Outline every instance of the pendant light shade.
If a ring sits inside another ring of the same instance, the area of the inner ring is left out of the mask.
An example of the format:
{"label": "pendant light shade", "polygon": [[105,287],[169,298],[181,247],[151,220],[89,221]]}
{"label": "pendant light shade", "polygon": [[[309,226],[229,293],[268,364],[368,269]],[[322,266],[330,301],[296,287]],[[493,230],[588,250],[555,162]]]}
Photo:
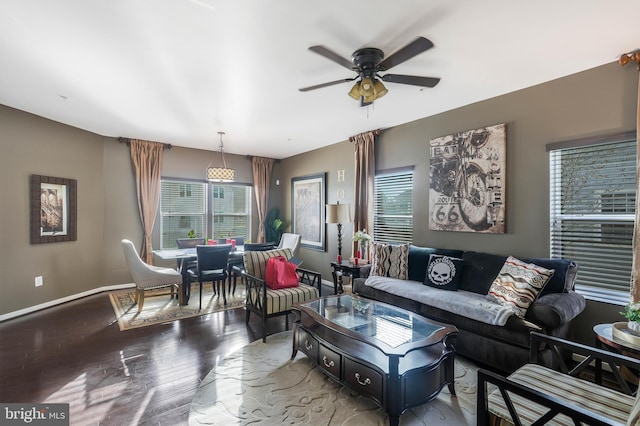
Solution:
{"label": "pendant light shade", "polygon": [[211,160],[207,169],[207,181],[214,182],[233,182],[235,179],[235,173],[234,169],[228,168],[224,156],[222,136],[226,133],[222,132],[217,132],[220,136],[220,147],[219,145],[220,153],[221,163],[220,167],[212,166],[214,159]]}

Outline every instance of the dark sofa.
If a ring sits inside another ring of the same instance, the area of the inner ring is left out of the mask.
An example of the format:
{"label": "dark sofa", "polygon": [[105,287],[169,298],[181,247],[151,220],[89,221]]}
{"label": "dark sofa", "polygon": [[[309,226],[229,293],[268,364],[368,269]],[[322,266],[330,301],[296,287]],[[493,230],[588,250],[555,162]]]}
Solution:
{"label": "dark sofa", "polygon": [[[511,314],[504,325],[493,325],[417,301],[413,294],[418,294],[427,286],[423,284],[430,254],[439,254],[463,259],[464,263],[458,292],[436,289],[444,297],[466,296],[462,291],[473,293],[468,295],[478,298],[477,294],[486,295],[493,281],[498,275],[507,257],[498,255],[468,251],[420,247],[410,245],[408,257],[408,279],[399,283],[389,279],[393,286],[411,286],[406,298],[407,288],[403,288],[402,296],[367,285],[369,269],[363,268],[360,278],[354,279],[353,292],[361,296],[398,306],[436,320],[455,325],[459,330],[455,345],[456,352],[487,367],[509,374],[529,361],[530,332],[534,331],[562,338],[570,338],[570,321],[583,311],[586,305],[585,298],[574,291],[574,283],[578,267],[572,260],[541,258],[520,260],[556,271],[529,308],[524,319]],[[546,348],[540,348],[541,359],[552,359]]]}

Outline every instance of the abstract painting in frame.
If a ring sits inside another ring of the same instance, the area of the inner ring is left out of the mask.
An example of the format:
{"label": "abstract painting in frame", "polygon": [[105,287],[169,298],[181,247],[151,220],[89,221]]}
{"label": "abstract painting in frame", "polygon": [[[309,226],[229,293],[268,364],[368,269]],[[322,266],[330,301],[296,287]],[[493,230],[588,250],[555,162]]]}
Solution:
{"label": "abstract painting in frame", "polygon": [[292,178],[291,186],[292,226],[292,233],[301,235],[301,246],[317,250],[325,251],[325,173]]}
{"label": "abstract painting in frame", "polygon": [[37,175],[31,175],[30,192],[30,244],[37,244],[70,241],[75,241],[77,237],[77,180]]}
{"label": "abstract painting in frame", "polygon": [[430,161],[429,230],[491,233],[505,233],[505,187],[506,165],[506,128],[504,123],[496,125],[458,133],[430,140]]}

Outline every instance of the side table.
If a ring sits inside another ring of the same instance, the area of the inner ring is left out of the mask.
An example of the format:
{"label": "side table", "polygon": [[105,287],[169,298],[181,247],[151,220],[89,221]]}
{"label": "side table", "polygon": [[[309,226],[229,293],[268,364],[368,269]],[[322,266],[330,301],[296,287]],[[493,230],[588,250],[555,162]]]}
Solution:
{"label": "side table", "polygon": [[368,265],[357,265],[352,263],[348,260],[344,260],[340,263],[336,262],[330,262],[333,269],[332,273],[334,284],[334,294],[338,295],[344,293],[343,282],[343,275],[349,276],[352,278],[360,278],[360,269],[364,266]]}
{"label": "side table", "polygon": [[[640,346],[634,344],[618,338],[613,335],[613,323],[595,325],[593,329],[596,336],[595,344],[597,348],[601,349],[605,348],[631,357],[640,359]],[[596,383],[601,384],[602,376],[602,361],[597,359],[596,365],[595,379]],[[630,381],[635,381],[636,377],[635,373],[631,373]]]}

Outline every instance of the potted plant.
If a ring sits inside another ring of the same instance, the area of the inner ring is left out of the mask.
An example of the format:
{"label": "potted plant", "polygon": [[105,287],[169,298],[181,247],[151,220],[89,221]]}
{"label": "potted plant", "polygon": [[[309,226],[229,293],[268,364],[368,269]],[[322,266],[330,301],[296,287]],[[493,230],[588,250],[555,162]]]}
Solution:
{"label": "potted plant", "polygon": [[627,318],[628,322],[627,326],[629,330],[632,334],[640,336],[640,302],[637,302],[629,304],[624,307],[624,312],[620,313]]}
{"label": "potted plant", "polygon": [[266,218],[264,222],[265,228],[265,241],[270,242],[279,243],[282,234],[288,225],[280,218],[280,210],[274,207],[269,210],[267,214]]}

